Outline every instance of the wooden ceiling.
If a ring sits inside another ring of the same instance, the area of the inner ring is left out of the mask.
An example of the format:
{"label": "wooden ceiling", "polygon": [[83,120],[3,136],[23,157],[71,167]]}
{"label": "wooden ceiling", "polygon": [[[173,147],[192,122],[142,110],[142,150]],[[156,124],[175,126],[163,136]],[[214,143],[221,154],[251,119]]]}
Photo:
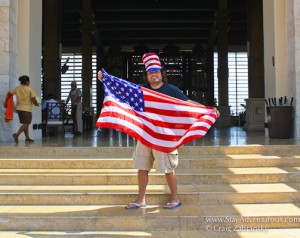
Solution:
{"label": "wooden ceiling", "polygon": [[[205,47],[209,44],[216,44],[217,36],[217,16],[219,0],[189,0],[185,1],[163,0],[137,0],[133,1],[127,0],[91,0],[94,24],[93,37],[93,45],[99,45],[100,44],[104,46],[134,44],[134,45],[145,44],[153,45],[158,44],[197,44]],[[81,46],[81,20],[82,0],[61,0],[61,39],[63,46]],[[228,44],[231,45],[245,46],[247,41],[247,0],[227,0],[228,4]]]}

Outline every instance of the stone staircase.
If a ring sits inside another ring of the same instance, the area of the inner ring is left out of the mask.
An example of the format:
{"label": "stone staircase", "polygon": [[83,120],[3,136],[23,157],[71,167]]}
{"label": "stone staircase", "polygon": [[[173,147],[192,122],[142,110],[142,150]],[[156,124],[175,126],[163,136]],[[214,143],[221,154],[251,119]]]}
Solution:
{"label": "stone staircase", "polygon": [[137,191],[137,179],[131,158],[133,147],[81,148],[41,147],[0,147],[0,237],[36,237],[40,238],[83,237],[242,237],[300,237],[300,146],[254,146],[215,146],[191,147],[185,146],[180,148],[180,164],[177,170],[178,180],[178,189],[183,206],[173,210],[164,210],[161,206],[169,200],[169,191],[164,175],[151,170],[147,196],[148,207],[136,210],[125,210],[124,206],[135,198]]}

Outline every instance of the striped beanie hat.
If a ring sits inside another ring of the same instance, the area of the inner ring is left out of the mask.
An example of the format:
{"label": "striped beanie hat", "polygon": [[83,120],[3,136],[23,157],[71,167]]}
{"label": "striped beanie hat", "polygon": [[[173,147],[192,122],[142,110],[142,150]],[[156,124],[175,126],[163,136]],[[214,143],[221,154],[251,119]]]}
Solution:
{"label": "striped beanie hat", "polygon": [[152,52],[148,52],[150,53],[147,53],[142,56],[142,60],[145,66],[146,72],[153,71],[161,70],[162,68],[160,60],[157,54]]}

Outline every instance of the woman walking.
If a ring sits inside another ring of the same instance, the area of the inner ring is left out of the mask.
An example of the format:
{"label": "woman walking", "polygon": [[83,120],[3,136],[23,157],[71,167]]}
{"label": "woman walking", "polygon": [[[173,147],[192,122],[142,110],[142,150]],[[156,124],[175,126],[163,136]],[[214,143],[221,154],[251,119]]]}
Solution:
{"label": "woman walking", "polygon": [[19,76],[20,85],[11,90],[6,94],[9,95],[16,95],[17,99],[16,111],[17,111],[19,118],[20,122],[22,125],[17,132],[12,135],[15,142],[16,143],[18,143],[18,138],[23,131],[25,135],[25,141],[27,142],[31,142],[35,141],[31,139],[29,135],[29,125],[31,124],[32,118],[32,104],[36,105],[34,106],[39,106],[39,104],[36,99],[36,94],[34,90],[29,86],[30,84],[30,79],[28,76],[24,75],[20,77]]}

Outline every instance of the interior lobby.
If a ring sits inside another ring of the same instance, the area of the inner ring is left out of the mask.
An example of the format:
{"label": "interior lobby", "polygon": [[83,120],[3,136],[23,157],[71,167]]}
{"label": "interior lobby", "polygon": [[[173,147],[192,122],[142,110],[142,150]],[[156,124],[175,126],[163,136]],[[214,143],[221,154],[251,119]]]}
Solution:
{"label": "interior lobby", "polygon": [[[221,116],[215,127],[207,136],[207,141],[217,138],[224,138],[211,144],[248,144],[250,140],[237,138],[250,137],[255,134],[260,136],[259,142],[264,144],[273,143],[274,139],[270,139],[267,127],[268,119],[265,99],[274,98],[279,99],[287,94],[289,105],[293,97],[293,120],[287,122],[293,124],[292,136],[287,140],[279,139],[283,143],[296,143],[300,137],[298,99],[300,82],[298,49],[299,43],[298,23],[299,19],[297,14],[300,7],[298,1],[290,0],[281,1],[265,0],[255,0],[240,5],[247,10],[240,11],[237,4],[233,9],[234,2],[228,1],[212,1],[210,8],[216,7],[215,11],[222,17],[222,12],[228,14],[223,17],[230,19],[228,25],[211,25],[209,29],[219,32],[217,36],[211,33],[207,35],[216,38],[206,39],[201,44],[207,55],[211,57],[210,48],[219,53],[219,99],[218,106]],[[66,16],[60,16],[57,10],[59,1],[49,0],[41,1],[37,0],[17,1],[1,0],[0,5],[2,14],[0,16],[1,29],[0,40],[0,53],[2,61],[0,68],[1,95],[4,99],[7,91],[18,85],[18,77],[22,74],[30,75],[31,85],[41,98],[50,92],[55,92],[57,98],[61,98],[61,64],[60,53],[70,51],[77,47],[77,51],[81,51],[83,56],[82,69],[82,76],[83,106],[89,107],[92,103],[90,87],[92,82],[97,81],[95,73],[91,69],[91,54],[95,51],[98,57],[97,69],[110,66],[104,61],[113,59],[118,36],[109,35],[108,26],[100,25],[106,22],[114,23],[108,18],[113,10],[112,3],[107,2],[102,7],[91,1],[74,1],[74,6],[66,10],[61,5],[63,14],[70,13],[68,21]],[[238,47],[248,52],[248,60],[249,96],[246,100],[247,117],[245,125],[241,127],[231,126],[230,117],[230,108],[228,104],[227,68],[226,61],[228,51],[234,48],[234,44],[243,44]],[[132,34],[131,41],[124,37],[124,43],[118,43],[126,53],[122,57],[132,51],[142,52],[146,45],[148,50],[158,50],[164,56],[168,51],[173,52],[168,43],[157,36],[156,40],[164,43],[157,43],[148,35],[144,37],[145,42],[140,44],[132,44],[133,39],[138,43],[138,38]],[[6,144],[13,142],[12,135],[20,125],[15,114],[15,120],[9,123],[4,123],[5,108],[1,107],[0,141]],[[240,35],[242,43],[233,40],[236,35],[232,35],[234,24],[234,11],[241,13],[247,13],[246,32]],[[202,93],[201,89],[195,92],[196,98],[200,94],[199,100],[211,106],[214,102],[213,86],[211,83],[212,73],[208,70],[206,76],[209,83]],[[100,131],[95,128],[84,133],[94,138],[107,136],[106,142],[95,142],[93,138],[89,143],[96,145],[110,142],[109,135],[124,138],[116,132],[107,132],[104,128]],[[162,7],[166,12],[171,11],[166,5],[169,3],[160,3],[155,1],[147,6],[136,6],[137,10],[159,12]],[[31,125],[30,133],[36,141],[35,146],[41,142],[45,143],[53,138],[43,137],[42,131],[39,126],[35,130]],[[98,32],[92,29],[83,30],[84,24],[89,25],[91,13],[93,9],[106,17],[107,21],[99,19],[99,14],[94,16]],[[101,103],[103,99],[102,85],[97,82],[97,103],[94,117],[96,121],[101,109]],[[181,47],[180,52],[189,48],[193,39],[187,36],[185,40],[181,39],[171,43]],[[32,125],[40,125],[42,121],[41,108],[33,108],[33,118]],[[127,5],[128,10],[124,10],[125,6],[120,3],[116,9],[123,17],[123,12],[130,11],[135,15],[137,11],[133,6]],[[82,12],[81,30],[78,29],[78,19],[72,19],[77,6]],[[141,69],[118,72],[116,68],[110,68],[111,73],[133,75]],[[73,35],[71,27],[77,27],[77,33]],[[69,23],[74,21],[77,25],[66,27]],[[66,130],[65,139],[71,138]],[[73,4],[68,1],[63,1],[65,5]],[[174,7],[175,11],[180,11],[175,7],[183,7],[179,5]],[[187,4],[186,11],[196,12],[189,9]],[[229,33],[220,31],[227,28]],[[89,37],[92,31],[95,38]],[[182,21],[188,21],[186,16]],[[211,68],[211,62],[206,65]],[[69,39],[64,35],[68,35],[69,28]],[[192,88],[183,88],[188,91]],[[62,26],[62,32],[58,31]],[[70,38],[74,40],[72,45]],[[145,24],[143,20],[139,23]]]}

